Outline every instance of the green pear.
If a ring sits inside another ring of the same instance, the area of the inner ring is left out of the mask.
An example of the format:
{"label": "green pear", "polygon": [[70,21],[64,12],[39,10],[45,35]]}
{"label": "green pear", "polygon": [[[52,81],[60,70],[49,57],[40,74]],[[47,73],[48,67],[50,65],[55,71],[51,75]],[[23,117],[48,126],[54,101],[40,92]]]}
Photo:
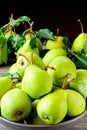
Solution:
{"label": "green pear", "polygon": [[11,121],[20,121],[26,119],[29,115],[31,111],[32,107],[32,102],[30,98],[23,90],[18,88],[13,88],[15,89],[10,90],[5,94],[4,95],[1,100],[1,115],[2,117]]}
{"label": "green pear", "polygon": [[1,76],[0,79],[0,101],[1,99],[5,93],[11,89],[12,89],[13,83],[11,78],[7,76]]}
{"label": "green pear", "polygon": [[54,41],[50,40],[47,40],[46,45],[46,49],[50,49],[59,48],[63,48],[63,36],[56,36],[55,34],[55,40]]}
{"label": "green pear", "polygon": [[70,81],[69,88],[70,88],[75,90],[81,93],[84,97],[85,99],[87,96],[87,70],[85,69],[77,69],[77,73],[76,78],[74,81],[73,79],[71,83]]}
{"label": "green pear", "polygon": [[56,57],[62,55],[67,56],[66,50],[65,50],[62,48],[53,48],[55,49],[50,49],[44,56],[42,59],[45,64],[45,65],[49,65],[50,62]]}
{"label": "green pear", "polygon": [[[41,51],[43,47],[42,40],[41,42],[40,38],[36,37],[37,46],[40,52]],[[28,40],[34,37],[35,37],[33,33],[27,33],[25,36],[26,40]]]}
{"label": "green pear", "polygon": [[59,123],[65,118],[67,111],[67,96],[66,91],[60,88],[61,89],[58,89],[46,95],[41,98],[37,105],[37,113],[39,117],[40,117],[42,121],[46,122],[48,124],[55,124]]}
{"label": "green pear", "polygon": [[35,64],[39,66],[39,67],[43,67],[44,65],[44,63],[40,57],[40,56],[37,55],[37,54],[30,52],[25,52],[20,55],[18,57],[16,61],[17,72],[18,72],[21,77],[23,77],[26,67],[30,64],[31,64],[32,61],[34,65]]}
{"label": "green pear", "polygon": [[30,41],[31,39],[27,40],[23,45],[24,46],[22,46],[18,49],[17,53],[20,53],[18,54],[25,52],[33,52],[38,55],[39,55],[39,51],[38,47],[35,47],[33,50],[30,45]]}
{"label": "green pear", "polygon": [[53,84],[57,86],[61,87],[65,77],[68,75],[70,75],[71,78],[76,78],[76,65],[75,64],[69,57],[65,56],[60,56],[56,57],[50,62],[49,67],[47,70],[48,74],[49,73],[53,80]]}
{"label": "green pear", "polygon": [[84,42],[87,42],[87,32],[86,34],[83,30],[83,27],[81,22],[82,21],[78,20],[80,23],[82,32],[78,35],[77,36],[74,40],[72,46],[72,50],[76,53],[81,53],[81,50],[82,52]]}
{"label": "green pear", "polygon": [[8,71],[10,74],[16,73],[17,72],[17,68],[16,63],[13,63],[10,67]]}
{"label": "green pear", "polygon": [[25,70],[25,72],[21,82],[21,86],[22,90],[24,90],[28,95],[34,99],[39,98],[48,93],[51,92],[52,88],[53,88],[53,84],[51,76],[47,73],[47,71],[42,69],[38,66],[33,64],[29,65],[28,66]]}
{"label": "green pear", "polygon": [[67,89],[66,91],[67,93],[67,115],[71,117],[79,116],[81,114],[86,110],[86,101],[84,97],[78,92],[74,90]]}
{"label": "green pear", "polygon": [[81,53],[81,50],[82,52],[84,42],[86,42],[87,40],[87,33],[82,33],[78,35],[74,40],[72,46],[72,50],[77,53]]}

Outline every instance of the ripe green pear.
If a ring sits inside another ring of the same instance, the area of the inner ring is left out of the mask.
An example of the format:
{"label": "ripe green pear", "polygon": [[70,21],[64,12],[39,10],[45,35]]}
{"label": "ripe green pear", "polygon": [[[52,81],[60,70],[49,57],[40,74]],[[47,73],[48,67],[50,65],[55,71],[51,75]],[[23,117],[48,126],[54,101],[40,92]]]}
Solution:
{"label": "ripe green pear", "polygon": [[63,48],[63,36],[56,36],[55,34],[55,40],[54,41],[50,40],[49,39],[46,43],[46,49],[50,49],[59,48]]}
{"label": "ripe green pear", "polygon": [[5,93],[11,89],[12,89],[13,83],[11,78],[7,76],[4,76],[0,77],[0,101],[1,99]]}
{"label": "ripe green pear", "polygon": [[72,50],[77,53],[81,53],[81,50],[82,52],[84,42],[86,42],[87,40],[87,33],[83,33],[83,32],[79,34],[74,40],[72,46]]}
{"label": "ripe green pear", "polygon": [[56,57],[62,55],[67,56],[66,50],[65,50],[62,48],[53,48],[55,49],[50,49],[44,56],[42,59],[45,64],[45,65],[49,65],[50,62]]}
{"label": "ripe green pear", "polygon": [[30,98],[23,90],[18,88],[13,88],[15,89],[10,90],[5,94],[4,95],[1,100],[1,116],[6,119],[12,121],[20,121],[26,119],[29,115],[31,111],[32,107],[32,102]]}
{"label": "ripe green pear", "polygon": [[[41,42],[40,38],[36,37],[37,46],[40,52],[41,51],[43,47],[42,40]],[[25,36],[26,40],[30,40],[31,38],[35,37],[34,34],[30,33],[27,33]]]}
{"label": "ripe green pear", "polygon": [[84,97],[78,92],[74,90],[68,89],[64,91],[68,92],[67,93],[67,115],[71,117],[79,116],[81,114],[86,110],[86,101]]}
{"label": "ripe green pear", "polygon": [[70,81],[69,88],[74,89],[82,94],[84,97],[85,99],[87,96],[87,70],[85,69],[77,69],[77,72],[76,79],[71,82]]}
{"label": "ripe green pear", "polygon": [[53,88],[53,84],[51,76],[47,73],[48,72],[42,69],[36,65],[32,65],[34,64],[30,65],[25,69],[25,72],[21,82],[21,86],[22,90],[24,90],[30,97],[35,98],[33,99],[39,98],[48,93],[51,92],[52,88]]}
{"label": "ripe green pear", "polygon": [[[51,67],[47,69],[48,74],[49,73],[53,80],[54,85],[61,87],[63,83],[65,77],[69,74],[71,78],[76,78],[76,65],[75,64],[69,57],[65,56],[60,56],[56,57],[50,62],[49,67]],[[50,69],[53,68],[55,69]]]}
{"label": "ripe green pear", "polygon": [[29,52],[33,52],[38,55],[39,55],[39,51],[38,47],[37,47],[33,49],[31,48],[29,44],[30,44],[30,40],[32,39],[30,39],[26,40],[26,41],[23,45],[23,46],[18,49],[17,53]]}
{"label": "ripe green pear", "polygon": [[76,53],[81,53],[81,52],[83,48],[83,45],[86,41],[87,43],[87,33],[85,33],[83,27],[82,23],[80,19],[78,19],[79,24],[80,22],[81,29],[81,33],[78,35],[77,36],[74,40],[72,46],[72,50]]}
{"label": "ripe green pear", "polygon": [[36,55],[35,53],[29,52],[25,52],[23,53],[21,54],[23,55],[19,55],[16,61],[17,72],[18,72],[21,77],[23,77],[26,67],[30,64],[31,64],[32,61],[34,65],[35,64],[39,66],[40,67],[44,66],[44,63],[40,57],[41,56]]}
{"label": "ripe green pear", "polygon": [[41,98],[37,105],[37,113],[39,117],[40,117],[42,121],[46,122],[48,124],[55,124],[59,123],[63,120],[66,115],[67,111],[67,96],[66,91],[60,88],[61,89],[58,89],[48,94]]}

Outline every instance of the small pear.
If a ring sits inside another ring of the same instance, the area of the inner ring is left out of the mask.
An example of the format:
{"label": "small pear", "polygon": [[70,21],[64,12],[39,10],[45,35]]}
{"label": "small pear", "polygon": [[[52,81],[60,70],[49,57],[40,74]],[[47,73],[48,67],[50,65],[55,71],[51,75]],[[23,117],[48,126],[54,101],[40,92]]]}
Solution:
{"label": "small pear", "polygon": [[40,67],[44,66],[44,63],[40,57],[36,54],[32,52],[22,52],[24,53],[20,53],[16,61],[17,72],[18,72],[21,77],[23,77],[26,67],[30,64],[31,64],[32,61],[34,65],[35,64],[39,66]]}
{"label": "small pear", "polygon": [[17,53],[29,52],[33,52],[38,55],[39,55],[39,51],[37,47],[36,46],[33,50],[30,46],[30,39],[29,39],[22,45],[24,46],[22,46],[18,49]]}
{"label": "small pear", "polygon": [[76,78],[76,69],[77,71],[75,63],[68,57],[66,56],[59,56],[57,57],[56,57],[50,62],[49,67],[47,70],[48,74],[49,73],[53,80],[53,84],[57,86],[61,87],[65,77],[69,74],[71,78]]}
{"label": "small pear", "polygon": [[83,30],[83,27],[81,22],[79,18],[78,20],[80,23],[82,32],[74,39],[72,46],[72,50],[76,53],[81,53],[81,50],[82,52],[84,42],[87,42],[87,32],[86,34]]}
{"label": "small pear", "polygon": [[45,64],[45,65],[49,65],[50,62],[56,57],[62,55],[67,56],[66,50],[65,50],[62,48],[53,48],[55,49],[50,49],[44,56],[42,59]]}
{"label": "small pear", "polygon": [[55,35],[55,40],[54,41],[50,40],[49,39],[46,43],[46,49],[61,48],[63,48],[63,36],[59,36]]}

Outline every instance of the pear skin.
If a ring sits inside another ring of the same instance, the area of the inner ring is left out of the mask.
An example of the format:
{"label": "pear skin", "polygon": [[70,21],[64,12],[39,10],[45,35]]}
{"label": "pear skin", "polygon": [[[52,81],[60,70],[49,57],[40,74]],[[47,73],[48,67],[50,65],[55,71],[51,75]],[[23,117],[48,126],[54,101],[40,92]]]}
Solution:
{"label": "pear skin", "polygon": [[4,76],[5,77],[0,77],[0,101],[1,99],[5,93],[11,89],[12,89],[13,83],[12,84],[12,79],[10,77]]}
{"label": "pear skin", "polygon": [[50,62],[56,57],[62,55],[67,56],[67,55],[66,51],[62,48],[56,48],[49,50],[44,56],[42,59],[45,64],[45,65],[49,65]]}
{"label": "pear skin", "polygon": [[66,115],[67,111],[67,95],[65,90],[61,89],[56,89],[56,90],[45,96],[41,98],[37,105],[37,111],[38,115],[41,119],[42,120],[48,124],[56,124],[62,121]]}
{"label": "pear skin", "polygon": [[85,111],[86,107],[86,101],[84,97],[78,92],[74,90],[67,89],[66,91],[67,93],[67,115],[71,117],[79,116],[81,114]]}
{"label": "pear skin", "polygon": [[51,91],[53,87],[53,82],[51,76],[47,73],[48,72],[42,69],[38,66],[33,64],[29,65],[25,70],[25,71],[24,75],[22,79],[21,85],[22,91],[23,89],[26,93],[27,92],[28,95],[34,99],[39,98],[50,92],[51,92]]}
{"label": "pear skin", "polygon": [[[50,68],[47,69],[48,74],[49,73],[53,80],[54,85],[61,87],[65,77],[66,77],[69,73],[71,78],[76,78],[76,66],[74,62],[69,58],[66,56],[57,56],[59,57],[55,57],[50,63],[49,66]],[[54,68],[55,69],[51,69],[51,67]]]}

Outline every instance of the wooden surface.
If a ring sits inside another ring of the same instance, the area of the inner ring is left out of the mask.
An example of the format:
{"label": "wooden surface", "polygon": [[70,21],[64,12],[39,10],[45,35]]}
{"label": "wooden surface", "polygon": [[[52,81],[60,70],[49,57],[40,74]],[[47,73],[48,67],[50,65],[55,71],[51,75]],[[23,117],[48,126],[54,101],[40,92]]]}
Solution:
{"label": "wooden surface", "polygon": [[[85,115],[76,125],[69,129],[72,130],[87,130],[87,115]],[[7,71],[8,73],[9,66],[3,66],[5,67],[0,67],[0,75],[5,74]],[[0,123],[0,130],[13,130],[8,128],[7,127]],[[66,130],[66,129],[65,128],[65,130]]]}

